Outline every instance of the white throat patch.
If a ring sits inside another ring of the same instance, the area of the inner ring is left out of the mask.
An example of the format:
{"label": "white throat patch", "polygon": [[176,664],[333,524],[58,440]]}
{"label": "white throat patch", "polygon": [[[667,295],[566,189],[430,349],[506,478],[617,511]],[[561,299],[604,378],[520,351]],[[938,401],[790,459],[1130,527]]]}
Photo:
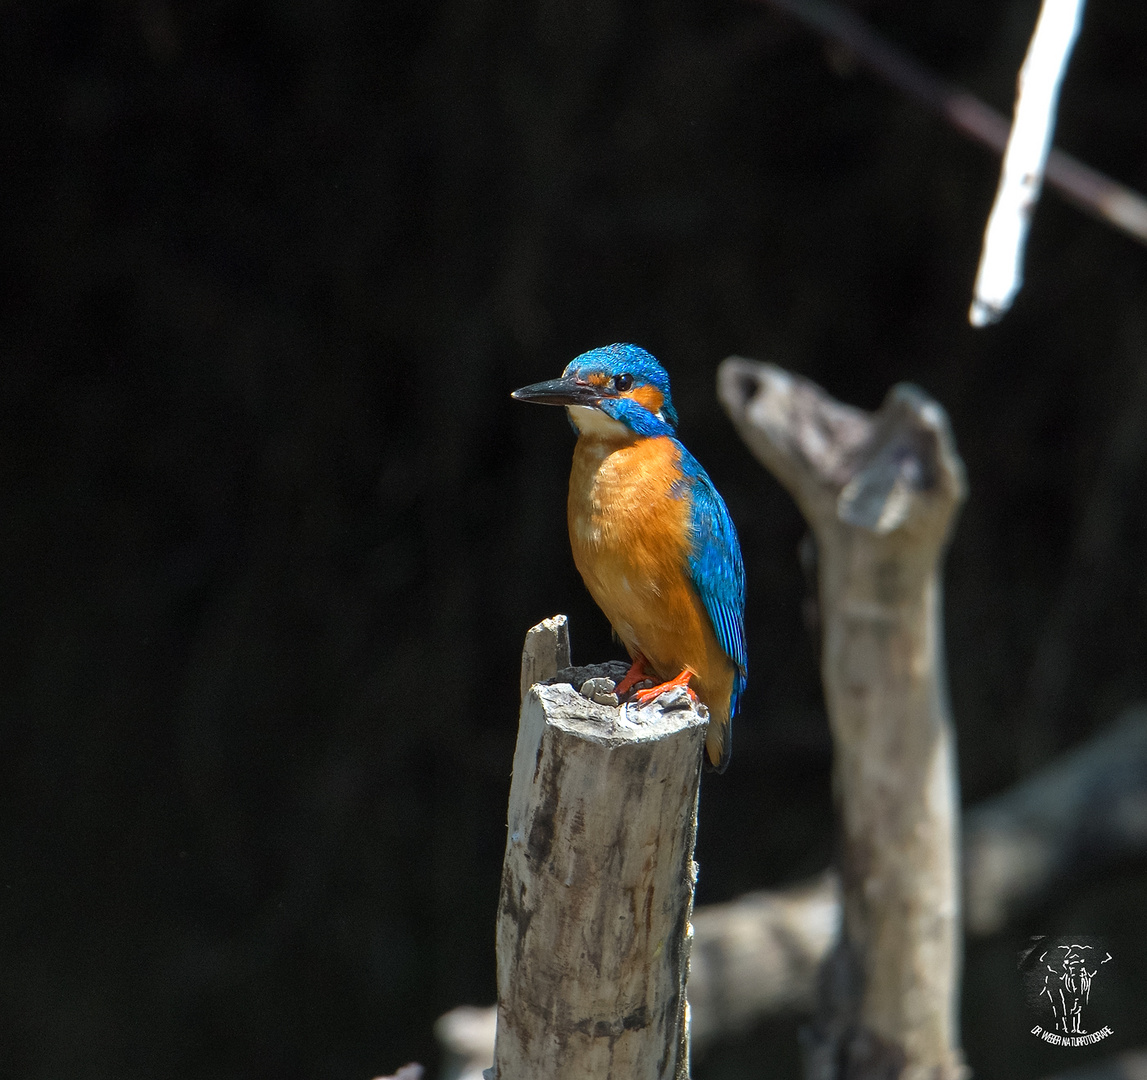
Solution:
{"label": "white throat patch", "polygon": [[594,407],[572,405],[567,407],[568,414],[580,434],[598,438],[613,442],[634,440],[635,434],[626,425]]}

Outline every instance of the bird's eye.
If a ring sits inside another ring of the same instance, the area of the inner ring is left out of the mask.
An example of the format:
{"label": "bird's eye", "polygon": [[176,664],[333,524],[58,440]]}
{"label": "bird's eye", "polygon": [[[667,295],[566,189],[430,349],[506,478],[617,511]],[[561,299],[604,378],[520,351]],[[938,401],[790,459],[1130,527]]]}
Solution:
{"label": "bird's eye", "polygon": [[615,389],[619,392],[624,392],[629,390],[633,383],[632,375],[628,373],[624,373],[615,376],[613,381]]}

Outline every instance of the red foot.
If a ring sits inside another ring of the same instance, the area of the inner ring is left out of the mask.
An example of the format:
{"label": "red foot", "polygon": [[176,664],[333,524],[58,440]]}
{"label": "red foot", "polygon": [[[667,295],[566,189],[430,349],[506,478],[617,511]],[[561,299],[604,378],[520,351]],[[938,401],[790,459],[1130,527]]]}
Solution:
{"label": "red foot", "polygon": [[649,678],[649,674],[645,669],[645,658],[639,653],[634,659],[627,673],[615,687],[613,692],[620,697],[637,683]]}
{"label": "red foot", "polygon": [[690,688],[689,682],[693,674],[690,670],[684,670],[674,679],[635,694],[634,699],[640,706],[645,706],[663,694],[675,688],[684,688],[694,703],[698,700],[696,693]]}

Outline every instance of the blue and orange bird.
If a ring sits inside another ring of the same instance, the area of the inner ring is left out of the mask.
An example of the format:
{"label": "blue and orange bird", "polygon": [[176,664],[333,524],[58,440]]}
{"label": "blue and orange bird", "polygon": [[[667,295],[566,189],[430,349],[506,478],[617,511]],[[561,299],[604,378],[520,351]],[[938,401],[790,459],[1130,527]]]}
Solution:
{"label": "blue and orange bird", "polygon": [[567,366],[561,378],[524,387],[512,393],[515,399],[564,406],[578,435],[569,486],[568,523],[574,561],[588,589],[630,655],[632,667],[616,689],[620,695],[651,674],[661,683],[636,695],[642,705],[677,685],[707,705],[711,719],[705,748],[712,767],[720,773],[728,765],[731,749],[730,725],[746,683],[747,665],[744,626],[745,578],[738,538],[727,508],[703,468],[675,436],[676,417],[666,371],[650,353],[632,344],[613,344],[580,355]]}

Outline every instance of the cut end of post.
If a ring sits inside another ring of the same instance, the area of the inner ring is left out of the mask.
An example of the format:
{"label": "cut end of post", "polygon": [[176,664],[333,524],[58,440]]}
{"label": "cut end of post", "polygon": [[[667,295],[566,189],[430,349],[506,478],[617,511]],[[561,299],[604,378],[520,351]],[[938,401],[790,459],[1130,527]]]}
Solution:
{"label": "cut end of post", "polygon": [[562,613],[540,622],[527,632],[522,655],[520,683],[520,697],[523,701],[529,688],[536,683],[553,679],[559,671],[571,667],[568,617]]}

